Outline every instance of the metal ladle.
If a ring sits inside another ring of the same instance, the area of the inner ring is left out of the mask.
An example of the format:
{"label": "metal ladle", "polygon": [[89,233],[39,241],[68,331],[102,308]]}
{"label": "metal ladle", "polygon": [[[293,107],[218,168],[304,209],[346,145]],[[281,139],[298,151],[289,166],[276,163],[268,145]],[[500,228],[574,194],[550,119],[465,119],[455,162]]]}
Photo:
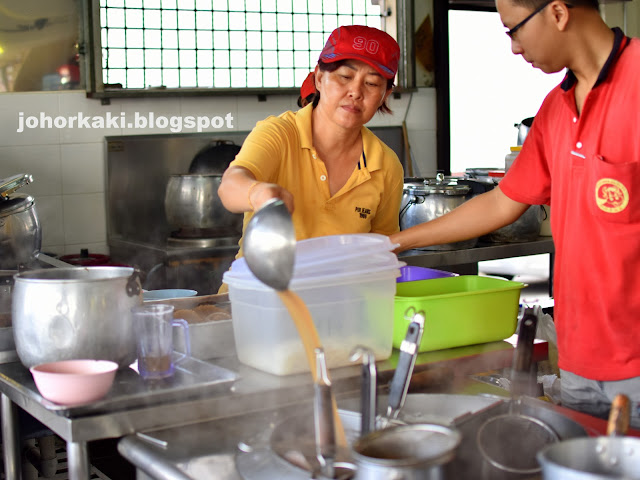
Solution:
{"label": "metal ladle", "polygon": [[273,198],[264,203],[254,214],[248,224],[243,237],[243,246],[246,263],[253,274],[266,285],[279,291],[287,290],[292,277],[295,258],[295,233],[290,213],[283,201],[277,198]]}

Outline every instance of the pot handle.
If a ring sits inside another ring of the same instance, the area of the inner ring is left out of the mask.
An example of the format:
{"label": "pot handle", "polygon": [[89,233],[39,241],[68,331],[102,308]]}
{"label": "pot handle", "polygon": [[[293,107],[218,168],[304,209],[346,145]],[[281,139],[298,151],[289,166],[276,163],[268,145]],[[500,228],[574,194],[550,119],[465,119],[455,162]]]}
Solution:
{"label": "pot handle", "polygon": [[127,281],[126,288],[126,292],[129,297],[131,297],[139,295],[141,290],[141,272],[138,268],[134,268],[134,270],[132,274]]}

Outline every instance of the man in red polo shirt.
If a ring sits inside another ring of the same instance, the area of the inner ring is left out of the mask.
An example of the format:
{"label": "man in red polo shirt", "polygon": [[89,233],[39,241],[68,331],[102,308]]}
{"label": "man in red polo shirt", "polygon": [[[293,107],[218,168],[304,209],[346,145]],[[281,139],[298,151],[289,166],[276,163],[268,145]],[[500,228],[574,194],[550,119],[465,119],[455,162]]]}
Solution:
{"label": "man in red polo shirt", "polygon": [[632,426],[640,427],[638,404],[640,400],[640,256],[640,40],[627,38],[618,28],[610,29],[600,17],[597,0],[496,0],[497,9],[511,39],[512,52],[546,73],[568,69],[565,80],[548,94],[535,118],[521,152],[498,188],[472,199],[449,214],[391,236],[392,241],[401,245],[397,251],[473,238],[513,222],[532,204],[553,204],[551,224],[556,254],[554,275],[555,321],[557,331],[563,405],[598,416],[607,416],[614,394],[626,393],[632,401]]}

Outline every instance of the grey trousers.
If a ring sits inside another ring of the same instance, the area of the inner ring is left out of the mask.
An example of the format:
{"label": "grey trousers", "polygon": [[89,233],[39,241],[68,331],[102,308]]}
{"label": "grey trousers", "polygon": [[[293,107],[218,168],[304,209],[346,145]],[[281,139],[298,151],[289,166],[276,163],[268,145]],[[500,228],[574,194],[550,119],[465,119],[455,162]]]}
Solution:
{"label": "grey trousers", "polygon": [[619,393],[625,394],[630,398],[631,416],[630,424],[632,428],[640,429],[640,377],[636,377],[618,381],[598,381],[585,378],[567,371],[561,370],[561,402],[562,406],[586,413],[601,418],[608,418],[612,400]]}

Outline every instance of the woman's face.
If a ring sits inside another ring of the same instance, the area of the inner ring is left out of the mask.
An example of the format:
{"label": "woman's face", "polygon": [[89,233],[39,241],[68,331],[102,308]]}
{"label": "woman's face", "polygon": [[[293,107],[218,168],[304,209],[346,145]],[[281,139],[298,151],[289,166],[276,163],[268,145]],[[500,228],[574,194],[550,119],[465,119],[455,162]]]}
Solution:
{"label": "woman's face", "polygon": [[317,108],[325,115],[344,128],[354,128],[359,127],[369,122],[391,91],[387,89],[387,80],[383,77],[372,67],[361,61],[349,60],[332,72],[318,70],[316,74],[316,86],[321,95]]}

